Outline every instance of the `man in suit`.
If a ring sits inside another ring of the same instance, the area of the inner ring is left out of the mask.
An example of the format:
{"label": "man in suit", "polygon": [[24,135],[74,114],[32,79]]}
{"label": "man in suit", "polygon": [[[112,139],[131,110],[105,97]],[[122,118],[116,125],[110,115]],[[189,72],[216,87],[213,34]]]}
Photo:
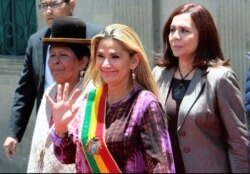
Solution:
{"label": "man in suit", "polygon": [[[50,28],[55,18],[62,16],[70,16],[73,14],[73,10],[75,6],[75,0],[40,0],[39,7],[41,14],[45,21],[47,26],[33,34],[29,38],[24,61],[24,67],[18,85],[16,89],[10,116],[9,125],[8,136],[5,141],[3,146],[5,150],[6,155],[10,160],[14,157],[16,150],[16,146],[18,142],[21,142],[24,133],[34,106],[36,100],[36,111],[38,111],[43,94],[46,88],[52,84],[53,82],[47,63],[49,55],[48,50],[48,46],[44,45],[41,40],[44,37],[49,37],[51,33]],[[87,38],[90,38],[97,33],[103,28],[94,24],[86,23],[87,29],[86,34]]]}

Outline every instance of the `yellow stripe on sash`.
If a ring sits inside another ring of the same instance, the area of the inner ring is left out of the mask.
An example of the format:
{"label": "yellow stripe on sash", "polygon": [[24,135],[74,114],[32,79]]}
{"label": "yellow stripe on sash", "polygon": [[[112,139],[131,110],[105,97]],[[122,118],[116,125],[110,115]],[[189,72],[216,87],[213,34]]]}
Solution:
{"label": "yellow stripe on sash", "polygon": [[83,122],[82,133],[82,143],[85,155],[91,168],[94,173],[121,173],[121,172],[109,151],[104,141],[104,132],[105,127],[104,123],[105,117],[105,104],[107,89],[107,85],[103,88],[98,88],[94,91],[90,92],[87,102],[85,114]]}

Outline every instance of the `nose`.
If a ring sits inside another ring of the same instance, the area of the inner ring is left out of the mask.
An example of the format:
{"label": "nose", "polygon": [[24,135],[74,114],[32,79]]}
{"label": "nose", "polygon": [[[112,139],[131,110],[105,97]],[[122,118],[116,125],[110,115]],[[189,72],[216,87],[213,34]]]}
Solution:
{"label": "nose", "polygon": [[102,64],[103,67],[110,67],[110,60],[109,62],[108,58],[105,58]]}
{"label": "nose", "polygon": [[51,12],[52,10],[52,9],[49,4],[46,9],[46,12]]}
{"label": "nose", "polygon": [[174,32],[172,36],[174,37],[172,38],[180,39],[180,35],[178,30],[177,30],[175,31]]}
{"label": "nose", "polygon": [[60,63],[60,59],[57,57],[53,57],[52,59],[52,57],[48,60],[54,64],[59,64]]}

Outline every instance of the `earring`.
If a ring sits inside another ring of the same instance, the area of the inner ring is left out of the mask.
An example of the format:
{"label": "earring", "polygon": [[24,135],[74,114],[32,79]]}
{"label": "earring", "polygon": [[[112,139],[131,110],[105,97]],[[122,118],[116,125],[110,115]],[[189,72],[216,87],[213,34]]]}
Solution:
{"label": "earring", "polygon": [[132,69],[132,79],[135,80],[136,76],[135,72],[134,74],[134,69]]}
{"label": "earring", "polygon": [[80,72],[80,81],[83,77],[85,72],[86,71],[82,70]]}

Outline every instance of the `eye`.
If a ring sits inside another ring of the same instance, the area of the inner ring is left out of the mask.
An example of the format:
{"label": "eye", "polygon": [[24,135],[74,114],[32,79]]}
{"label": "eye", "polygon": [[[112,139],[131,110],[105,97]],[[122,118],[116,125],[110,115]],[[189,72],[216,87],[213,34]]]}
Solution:
{"label": "eye", "polygon": [[119,59],[121,57],[118,55],[112,55],[111,58],[114,59]]}
{"label": "eye", "polygon": [[106,57],[100,53],[97,53],[96,58],[101,59],[102,59]]}
{"label": "eye", "polygon": [[60,7],[60,6],[62,2],[53,2],[49,5],[53,8],[55,8]]}
{"label": "eye", "polygon": [[175,28],[171,27],[170,29],[170,33],[171,33],[175,32]]}
{"label": "eye", "polygon": [[71,57],[67,56],[69,55],[63,54],[59,56],[60,61],[61,60],[65,60]]}
{"label": "eye", "polygon": [[50,59],[52,59],[56,58],[56,55],[52,54],[50,54]]}
{"label": "eye", "polygon": [[46,8],[50,5],[47,3],[41,3],[40,5],[39,3],[39,8],[42,9]]}
{"label": "eye", "polygon": [[181,28],[181,32],[184,33],[188,33],[190,31],[186,28]]}

